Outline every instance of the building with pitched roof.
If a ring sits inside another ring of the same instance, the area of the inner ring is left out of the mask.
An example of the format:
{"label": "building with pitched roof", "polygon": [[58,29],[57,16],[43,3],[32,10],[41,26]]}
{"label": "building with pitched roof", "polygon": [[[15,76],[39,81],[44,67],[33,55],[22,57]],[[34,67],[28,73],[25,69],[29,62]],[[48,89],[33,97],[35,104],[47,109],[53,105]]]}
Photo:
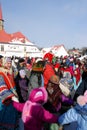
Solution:
{"label": "building with pitched roof", "polygon": [[0,4],[0,54],[2,54],[4,56],[13,56],[24,57],[28,56],[33,57],[41,57],[42,55],[42,54],[36,45],[34,44],[29,40],[27,40],[29,39],[20,32],[17,32],[10,34],[7,33],[4,28],[4,22],[2,14],[2,9]]}
{"label": "building with pitched roof", "polygon": [[53,46],[49,48],[44,48],[41,50],[43,54],[44,55],[49,52],[51,52],[56,56],[61,57],[61,56],[65,57],[63,56],[68,56],[69,55],[67,51],[64,46],[65,45],[56,45],[54,46]]}

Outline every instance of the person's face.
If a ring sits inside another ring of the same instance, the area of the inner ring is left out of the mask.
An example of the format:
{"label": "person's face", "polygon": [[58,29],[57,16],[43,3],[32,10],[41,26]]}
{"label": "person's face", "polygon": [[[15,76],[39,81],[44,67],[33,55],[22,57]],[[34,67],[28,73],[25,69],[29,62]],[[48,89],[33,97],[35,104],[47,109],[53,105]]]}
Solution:
{"label": "person's face", "polygon": [[7,62],[6,64],[6,68],[9,69],[12,67],[12,63],[11,62]]}

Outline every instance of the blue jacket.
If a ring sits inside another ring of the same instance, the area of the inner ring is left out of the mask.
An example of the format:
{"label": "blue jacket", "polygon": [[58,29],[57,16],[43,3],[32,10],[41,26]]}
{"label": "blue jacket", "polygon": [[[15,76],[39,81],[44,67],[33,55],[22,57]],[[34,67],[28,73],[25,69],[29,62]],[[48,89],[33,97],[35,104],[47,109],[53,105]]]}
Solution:
{"label": "blue jacket", "polygon": [[83,106],[81,106],[77,104],[76,106],[70,109],[65,113],[59,117],[59,121],[58,119],[59,124],[63,125],[66,124],[76,121],[78,123],[77,130],[87,130],[87,104]]}

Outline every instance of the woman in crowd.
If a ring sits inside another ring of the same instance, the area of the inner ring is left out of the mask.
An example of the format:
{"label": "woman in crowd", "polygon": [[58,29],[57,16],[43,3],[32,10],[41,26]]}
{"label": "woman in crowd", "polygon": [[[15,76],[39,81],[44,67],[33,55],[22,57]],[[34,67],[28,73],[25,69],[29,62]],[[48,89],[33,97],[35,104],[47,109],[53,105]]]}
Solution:
{"label": "woman in crowd", "polygon": [[29,79],[27,78],[26,73],[24,69],[21,69],[18,73],[18,74],[15,79],[16,89],[18,95],[19,101],[20,102],[25,102],[27,100],[28,88]]}
{"label": "woman in crowd", "polygon": [[29,79],[28,90],[28,97],[29,95],[29,94],[33,88],[38,88],[36,87],[44,86],[43,72],[44,65],[45,65],[44,61],[42,61],[41,59],[37,61],[38,62],[33,63],[32,68]]}
{"label": "woman in crowd", "polygon": [[[18,113],[16,109],[12,106],[11,99],[12,97],[17,96],[16,90],[15,89],[15,85],[12,74],[10,70],[11,66],[11,59],[7,58],[5,64],[6,62],[5,67],[1,66],[0,69],[0,129],[2,130],[6,129],[4,130],[18,130]],[[2,61],[1,63],[3,64],[3,60],[1,57],[0,60]]]}

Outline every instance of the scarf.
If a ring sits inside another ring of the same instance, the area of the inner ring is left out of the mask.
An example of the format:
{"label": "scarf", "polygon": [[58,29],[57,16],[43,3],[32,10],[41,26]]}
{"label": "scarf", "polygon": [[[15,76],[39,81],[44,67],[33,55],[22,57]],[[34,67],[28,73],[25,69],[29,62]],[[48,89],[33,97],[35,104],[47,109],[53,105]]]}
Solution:
{"label": "scarf", "polygon": [[11,98],[16,95],[17,97],[16,90],[15,92],[14,87],[11,83],[8,77],[4,72],[0,71],[0,99],[2,102],[3,103],[7,100]]}

